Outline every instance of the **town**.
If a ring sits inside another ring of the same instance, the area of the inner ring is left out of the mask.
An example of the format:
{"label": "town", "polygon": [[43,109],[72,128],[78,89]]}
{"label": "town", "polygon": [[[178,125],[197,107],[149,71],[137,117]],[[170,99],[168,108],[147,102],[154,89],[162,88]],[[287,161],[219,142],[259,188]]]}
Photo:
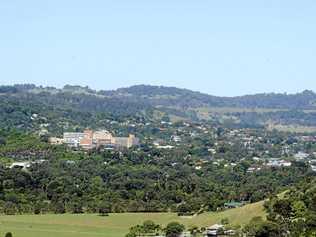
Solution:
{"label": "town", "polygon": [[85,1],[67,0],[41,1],[5,0],[0,2],[0,237],[255,237],[316,237],[316,30],[316,1],[250,1],[169,1],[128,0],[108,1],[97,0]]}
{"label": "town", "polygon": [[[101,216],[114,221],[116,213],[137,213],[147,219],[146,213],[157,213],[167,220],[171,218],[181,223],[190,220],[199,227],[177,226],[181,232],[178,236],[235,236],[264,222],[264,216],[264,204],[269,198],[288,193],[292,186],[316,176],[316,132],[295,132],[272,129],[268,126],[248,127],[224,125],[215,121],[196,121],[184,120],[164,114],[158,117],[106,117],[93,123],[80,125],[63,120],[59,121],[57,126],[51,122],[47,115],[40,113],[28,115],[30,121],[36,125],[31,133],[12,130],[0,130],[0,160],[2,164],[3,180],[3,190],[8,193],[0,202],[3,213],[7,215],[24,214],[82,214],[97,213]],[[133,236],[154,236],[138,225],[130,230]],[[156,232],[161,236],[165,236],[164,226]],[[230,213],[227,219],[221,217],[223,213]],[[235,225],[240,220],[244,226]],[[127,228],[121,232],[127,233]],[[251,222],[254,218],[255,224]]]}

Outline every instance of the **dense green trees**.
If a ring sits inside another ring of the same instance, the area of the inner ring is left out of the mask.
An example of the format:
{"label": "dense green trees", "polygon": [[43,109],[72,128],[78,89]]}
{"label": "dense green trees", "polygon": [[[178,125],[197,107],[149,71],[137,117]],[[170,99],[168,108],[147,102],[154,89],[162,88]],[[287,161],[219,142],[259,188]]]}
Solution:
{"label": "dense green trees", "polygon": [[[113,212],[147,212],[174,211],[182,215],[190,215],[206,211],[214,211],[223,208],[224,203],[231,200],[255,202],[268,197],[272,194],[292,185],[309,175],[308,168],[300,163],[294,163],[292,167],[276,169],[263,169],[259,172],[253,173],[246,172],[251,162],[246,160],[239,162],[236,166],[227,167],[210,162],[204,163],[202,170],[196,170],[195,165],[200,161],[199,156],[193,153],[190,147],[176,149],[168,151],[144,148],[135,148],[124,151],[106,151],[98,150],[87,153],[80,151],[74,151],[62,146],[50,146],[35,136],[12,131],[0,131],[0,135],[8,142],[0,147],[1,164],[0,169],[0,212],[8,214],[25,213],[33,213],[37,214],[50,212],[57,213],[99,213],[103,215]],[[9,169],[5,162],[27,160],[33,164],[26,170],[15,168]],[[297,208],[296,215],[304,211],[304,205],[298,202],[294,204]],[[218,154],[219,158],[228,159],[232,155],[222,154]],[[237,154],[239,149],[229,148],[231,154]],[[46,159],[38,163],[39,159]]]}
{"label": "dense green trees", "polygon": [[265,221],[260,218],[254,218],[244,229],[245,234],[248,236],[265,236],[270,237],[284,236],[295,237],[299,236],[306,237],[314,237],[316,234],[316,179],[311,179],[309,180],[305,180],[284,194],[270,199],[265,205],[268,213],[267,220]]}
{"label": "dense green trees", "polygon": [[185,229],[184,225],[180,224],[177,222],[172,222],[170,223],[166,226],[165,231],[166,237],[178,237]]}
{"label": "dense green trees", "polygon": [[129,233],[125,236],[128,237],[137,237],[147,235],[153,236],[158,234],[163,231],[160,225],[155,224],[153,221],[149,220],[145,221],[144,221],[142,225],[138,225],[131,227]]}
{"label": "dense green trees", "polygon": [[[267,218],[257,217],[253,218],[250,222],[241,229],[240,227],[232,228],[234,236],[259,237],[278,237],[282,236],[287,237],[316,237],[316,178],[312,178],[303,181],[299,184],[287,191],[277,196],[272,197],[264,204],[267,211]],[[184,226],[176,222],[169,223],[165,228],[158,227],[151,221],[147,221],[142,225],[138,225],[131,228],[127,237],[134,237],[141,236],[152,233],[156,231],[161,231],[168,237],[178,237],[185,230]],[[194,235],[205,229],[192,226],[187,230]],[[227,219],[223,219],[221,223],[227,226],[229,224]]]}
{"label": "dense green trees", "polygon": [[272,221],[280,226],[283,232],[290,232],[292,236],[303,235],[308,236],[312,236],[316,234],[316,184],[315,180],[306,180],[284,195],[284,197],[271,199],[267,204],[268,214],[268,220]]}
{"label": "dense green trees", "polygon": [[282,233],[278,225],[275,223],[267,221],[264,221],[261,217],[259,218],[255,218],[252,220],[251,220],[249,224],[245,226],[243,232],[244,232],[246,236],[257,237],[277,237],[282,236]]}
{"label": "dense green trees", "polygon": [[[185,230],[185,226],[177,222],[172,222],[168,224],[165,228],[163,228],[159,225],[155,224],[153,221],[150,220],[146,221],[141,225],[138,225],[131,227],[129,233],[125,236],[128,237],[153,236],[163,232],[167,237],[179,237],[181,233]],[[196,228],[192,228],[192,232],[193,232],[197,229]]]}

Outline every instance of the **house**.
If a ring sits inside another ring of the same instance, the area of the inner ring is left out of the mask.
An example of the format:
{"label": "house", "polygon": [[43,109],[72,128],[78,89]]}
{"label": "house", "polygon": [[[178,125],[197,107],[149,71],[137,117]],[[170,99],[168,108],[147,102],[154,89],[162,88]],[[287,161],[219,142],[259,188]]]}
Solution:
{"label": "house", "polygon": [[175,146],[167,145],[160,145],[156,146],[157,148],[158,149],[173,149],[174,147]]}
{"label": "house", "polygon": [[175,142],[181,142],[181,140],[182,140],[180,136],[175,136],[177,135],[173,136],[172,135],[172,140]]}
{"label": "house", "polygon": [[9,166],[10,169],[15,168],[22,168],[20,169],[26,170],[31,167],[32,164],[40,164],[46,161],[47,160],[44,160],[40,159],[42,160],[30,161],[14,162]]}
{"label": "house", "polygon": [[225,235],[230,236],[235,236],[236,235],[236,231],[234,230],[225,230],[224,233]]}
{"label": "house", "polygon": [[252,166],[247,169],[247,173],[253,173],[257,171],[260,171],[262,168],[261,167],[257,165],[254,165]]}
{"label": "house", "polygon": [[26,169],[31,167],[31,162],[16,162],[12,163],[9,167],[10,169],[15,168],[20,168],[25,170]]}
{"label": "house", "polygon": [[251,158],[255,161],[259,162],[261,159],[262,158],[256,157]]}
{"label": "house", "polygon": [[213,148],[209,148],[208,151],[213,154],[213,155],[217,153],[216,151],[217,150]]}
{"label": "house", "polygon": [[220,234],[224,229],[224,226],[219,224],[214,224],[216,225],[213,225],[207,228],[205,234],[206,237],[212,236],[216,236]]}
{"label": "house", "polygon": [[179,237],[191,237],[191,233],[187,231],[188,232],[185,232],[181,233]]}
{"label": "house", "polygon": [[240,202],[230,201],[232,202],[228,202],[224,203],[224,207],[228,209],[242,207],[244,204]]}
{"label": "house", "polygon": [[247,173],[252,173],[256,171],[256,167],[250,167],[247,169]]}
{"label": "house", "polygon": [[297,160],[303,160],[309,157],[309,154],[304,152],[300,152],[302,151],[298,152],[298,153],[294,155],[294,158]]}
{"label": "house", "polygon": [[267,166],[274,167],[289,167],[293,164],[289,161],[287,161],[276,158],[272,158],[268,161]]}

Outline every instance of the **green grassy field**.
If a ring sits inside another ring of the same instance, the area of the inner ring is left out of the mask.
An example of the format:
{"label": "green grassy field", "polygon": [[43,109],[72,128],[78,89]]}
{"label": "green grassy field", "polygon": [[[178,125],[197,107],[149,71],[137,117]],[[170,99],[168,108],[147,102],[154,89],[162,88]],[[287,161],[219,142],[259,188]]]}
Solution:
{"label": "green grassy field", "polygon": [[180,222],[188,227],[191,225],[196,225],[200,227],[205,227],[220,222],[221,219],[226,218],[233,224],[246,224],[253,216],[264,216],[263,202],[259,202],[239,208],[216,213],[207,213],[191,218],[182,218],[173,213],[134,213],[112,214],[108,217],[101,217],[97,215],[90,214],[76,215],[67,214],[61,215],[27,215],[5,216],[0,216],[0,236],[2,237],[7,232],[12,232],[14,237],[98,237],[102,236],[107,237],[123,237],[128,231],[129,227],[137,224],[141,224],[144,220],[152,220],[160,224],[165,225],[172,221],[176,221]]}
{"label": "green grassy field", "polygon": [[269,124],[267,127],[267,129],[271,130],[275,129],[282,132],[300,133],[315,133],[316,131],[316,127],[314,126],[308,126],[294,125],[296,124],[291,125],[273,124]]}

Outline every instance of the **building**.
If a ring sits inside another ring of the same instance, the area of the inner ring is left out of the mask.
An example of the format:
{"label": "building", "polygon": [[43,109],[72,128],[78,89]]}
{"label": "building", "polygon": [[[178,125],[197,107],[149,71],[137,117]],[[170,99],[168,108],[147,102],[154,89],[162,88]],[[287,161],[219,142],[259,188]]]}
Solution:
{"label": "building", "polygon": [[206,237],[213,236],[218,236],[222,231],[223,233],[224,227],[225,226],[218,224],[214,224],[216,225],[211,226],[206,229],[205,235]]}
{"label": "building", "polygon": [[252,166],[254,167],[250,167],[247,169],[247,173],[253,173],[257,171],[260,171],[261,169],[261,167],[256,167]]}
{"label": "building", "polygon": [[32,161],[28,161],[14,162],[9,166],[7,166],[11,169],[14,168],[19,168],[25,170],[29,169],[31,166],[32,165],[36,164],[40,164],[46,161],[46,160],[41,159],[41,160]]}
{"label": "building", "polygon": [[63,138],[63,142],[67,145],[71,147],[79,147],[80,143],[80,142],[85,136],[85,134],[84,133],[70,132],[66,132],[65,134],[64,132]]}
{"label": "building", "polygon": [[114,137],[109,131],[105,130],[94,131],[88,129],[81,133],[67,132],[63,134],[63,139],[55,138],[51,138],[51,144],[65,144],[71,147],[80,147],[85,150],[89,150],[95,148],[103,146],[104,147],[127,148],[138,145],[139,143],[139,139],[135,137],[136,136],[131,134],[127,137]]}
{"label": "building", "polygon": [[98,147],[103,145],[105,146],[115,144],[115,142],[114,138],[110,132],[106,130],[101,130],[99,131],[95,131],[93,134],[93,140],[96,144]]}
{"label": "building", "polygon": [[94,131],[89,129],[85,129],[87,130],[84,130],[84,137],[88,139],[93,139],[93,137]]}
{"label": "building", "polygon": [[92,138],[89,138],[85,137],[81,139],[80,142],[79,146],[83,149],[85,150],[89,150],[94,148],[95,147],[95,143],[94,145]]}
{"label": "building", "polygon": [[51,145],[60,145],[64,143],[64,139],[55,137],[50,137],[48,141]]}
{"label": "building", "polygon": [[224,207],[228,209],[242,207],[244,204],[240,202],[231,201],[233,202],[228,202],[224,204]]}
{"label": "building", "polygon": [[300,152],[302,151],[298,152],[298,153],[294,155],[294,158],[297,160],[303,160],[309,157],[309,154],[304,152]]}
{"label": "building", "polygon": [[188,231],[184,232],[182,232],[179,237],[191,237],[192,236],[190,232]]}
{"label": "building", "polygon": [[93,136],[94,132],[91,130],[87,129],[88,130],[84,130],[84,136],[80,141],[79,145],[82,149],[87,150],[93,149],[96,146],[94,142],[93,141]]}
{"label": "building", "polygon": [[175,135],[171,137],[174,142],[181,142],[181,140],[182,140],[180,136]]}
{"label": "building", "polygon": [[25,161],[27,162],[16,162],[12,163],[9,167],[10,169],[15,168],[20,168],[25,170],[26,169],[30,168],[31,166],[31,162]]}
{"label": "building", "polygon": [[287,161],[276,158],[273,158],[269,159],[269,160],[267,164],[267,166],[274,167],[289,167],[293,164],[289,161]]}
{"label": "building", "polygon": [[167,145],[159,145],[155,147],[158,149],[173,149],[174,147],[175,146]]}
{"label": "building", "polygon": [[224,225],[216,224],[215,225],[208,227],[204,233],[204,235],[205,237],[216,236],[234,236],[236,233],[236,231],[231,229],[226,230]]}
{"label": "building", "polygon": [[130,134],[129,137],[114,137],[114,143],[116,147],[122,147],[129,148],[131,147],[139,144],[139,139],[135,137],[136,136]]}

